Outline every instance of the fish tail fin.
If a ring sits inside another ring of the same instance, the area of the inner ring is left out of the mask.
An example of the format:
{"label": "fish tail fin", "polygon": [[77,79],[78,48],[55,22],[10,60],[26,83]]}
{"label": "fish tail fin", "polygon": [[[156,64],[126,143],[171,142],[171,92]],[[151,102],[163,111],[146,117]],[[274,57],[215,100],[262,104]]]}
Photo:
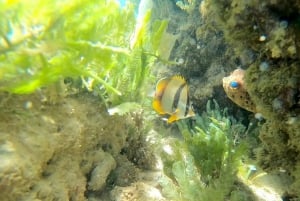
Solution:
{"label": "fish tail fin", "polygon": [[187,116],[187,117],[191,117],[195,116],[195,113],[192,108],[189,108],[189,110]]}

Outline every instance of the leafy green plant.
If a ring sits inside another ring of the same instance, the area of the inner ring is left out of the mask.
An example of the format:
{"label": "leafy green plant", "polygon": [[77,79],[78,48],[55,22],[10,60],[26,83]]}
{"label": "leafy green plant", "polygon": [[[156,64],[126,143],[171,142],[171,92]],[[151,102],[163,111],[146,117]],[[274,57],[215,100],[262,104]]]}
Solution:
{"label": "leafy green plant", "polygon": [[[142,87],[149,75],[149,67],[155,60],[160,39],[167,23],[163,21],[157,22],[155,26],[151,27],[151,11],[146,12],[141,19],[136,19],[134,5],[129,3],[121,8],[117,1],[111,0],[97,2],[80,0],[68,1],[49,0],[41,1],[28,1],[24,2],[16,0],[0,2],[0,90],[18,94],[32,93],[38,89],[68,77],[81,81],[82,85],[88,89],[95,91],[105,100],[111,102],[115,105],[127,101],[135,101],[140,99],[142,95]],[[140,25],[137,27],[137,20]]]}
{"label": "leafy green plant", "polygon": [[217,103],[211,104],[211,100],[207,104],[207,111],[200,116],[196,117],[195,125],[191,129],[185,121],[179,121],[177,125],[183,136],[183,140],[177,139],[169,140],[163,147],[162,156],[165,176],[161,179],[161,185],[165,196],[172,200],[223,200],[227,197],[230,197],[230,193],[233,189],[234,181],[237,181],[236,174],[241,163],[242,156],[247,152],[243,143],[235,144],[235,136],[244,133],[246,128],[227,115],[226,110],[221,111]]}

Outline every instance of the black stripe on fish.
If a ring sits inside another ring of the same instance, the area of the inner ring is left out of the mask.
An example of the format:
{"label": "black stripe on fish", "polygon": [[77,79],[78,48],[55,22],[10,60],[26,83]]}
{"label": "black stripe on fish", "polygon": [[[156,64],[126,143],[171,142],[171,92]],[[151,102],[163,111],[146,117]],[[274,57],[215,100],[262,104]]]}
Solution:
{"label": "black stripe on fish", "polygon": [[186,83],[183,83],[178,89],[175,94],[174,97],[173,101],[172,108],[176,110],[177,109],[181,93],[183,89],[186,85]]}
{"label": "black stripe on fish", "polygon": [[164,95],[166,89],[169,84],[170,81],[168,79],[168,82],[165,87],[162,91],[160,95],[158,96],[157,97],[160,102],[161,102]]}
{"label": "black stripe on fish", "polygon": [[187,102],[185,111],[184,116],[186,117],[188,114],[190,107],[190,102],[189,93],[187,93]]}

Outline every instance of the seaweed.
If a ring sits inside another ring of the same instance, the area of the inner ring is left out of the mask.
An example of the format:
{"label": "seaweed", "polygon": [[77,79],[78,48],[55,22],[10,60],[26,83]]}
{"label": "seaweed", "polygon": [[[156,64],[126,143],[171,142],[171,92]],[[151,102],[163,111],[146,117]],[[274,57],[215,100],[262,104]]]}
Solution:
{"label": "seaweed", "polygon": [[151,8],[138,19],[135,14],[135,6],[129,2],[121,7],[117,1],[110,0],[100,3],[77,0],[72,2],[66,1],[44,1],[37,3],[33,1],[15,1],[1,2],[0,9],[1,21],[0,36],[0,91],[5,91],[16,94],[29,94],[65,79],[72,79],[78,89],[82,87],[95,92],[108,104],[116,105],[124,102],[137,101],[141,99],[143,94],[141,92],[146,81],[150,76],[149,66],[158,58],[157,50],[163,31],[166,27],[166,21],[157,21],[155,27],[151,27]]}
{"label": "seaweed", "polygon": [[161,178],[162,194],[171,200],[223,200],[230,197],[230,193],[234,188],[234,183],[237,179],[236,174],[240,165],[242,165],[241,159],[247,154],[246,150],[247,146],[242,142],[236,143],[235,138],[236,135],[242,135],[245,131],[245,127],[228,115],[226,109],[221,110],[215,100],[213,105],[209,100],[207,106],[207,111],[200,116],[197,116],[195,124],[190,128],[185,120],[177,123],[179,129],[184,139],[173,139],[168,141],[162,148],[162,158],[164,166],[164,171],[165,175]]}

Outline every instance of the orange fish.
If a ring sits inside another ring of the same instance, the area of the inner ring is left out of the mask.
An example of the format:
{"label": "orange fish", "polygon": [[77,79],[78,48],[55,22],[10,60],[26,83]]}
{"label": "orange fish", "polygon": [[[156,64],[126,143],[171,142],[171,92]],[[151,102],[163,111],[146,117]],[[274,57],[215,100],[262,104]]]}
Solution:
{"label": "orange fish", "polygon": [[156,112],[162,115],[168,115],[169,117],[167,121],[169,123],[182,119],[190,117],[195,116],[195,114],[190,104],[189,97],[189,93],[188,86],[184,78],[180,76],[175,76],[168,78],[164,78],[158,81],[156,88],[154,99],[152,105]]}
{"label": "orange fish", "polygon": [[256,107],[254,103],[248,93],[245,86],[244,79],[245,71],[242,69],[237,69],[232,72],[230,76],[226,77],[223,78],[223,87],[228,97],[235,103],[241,107],[251,112],[257,113]]}

